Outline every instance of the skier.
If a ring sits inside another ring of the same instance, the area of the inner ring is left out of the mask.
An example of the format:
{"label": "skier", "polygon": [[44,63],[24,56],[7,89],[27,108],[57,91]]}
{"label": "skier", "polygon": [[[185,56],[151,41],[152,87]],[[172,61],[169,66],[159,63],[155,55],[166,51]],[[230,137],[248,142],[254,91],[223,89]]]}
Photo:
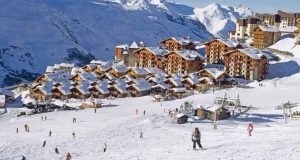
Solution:
{"label": "skier", "polygon": [[71,154],[68,152],[66,156],[66,160],[70,160],[71,158]]}
{"label": "skier", "polygon": [[143,138],[143,132],[140,133],[140,138]]}
{"label": "skier", "polygon": [[95,109],[94,107],[94,113],[98,112],[97,111],[96,107]]}
{"label": "skier", "polygon": [[46,144],[46,139],[43,143],[43,148],[44,148]]}
{"label": "skier", "polygon": [[16,133],[18,133],[18,128],[16,128]]}
{"label": "skier", "polygon": [[74,116],[73,121],[73,123],[76,123],[76,118]]}
{"label": "skier", "polygon": [[46,115],[44,119],[47,120],[47,119]]}
{"label": "skier", "polygon": [[198,128],[197,129],[197,126],[192,134],[193,149],[195,150],[196,148],[196,142],[198,144],[199,148],[203,149],[203,148],[200,141],[201,141],[201,134]]}
{"label": "skier", "polygon": [[24,157],[23,155],[21,160],[26,160],[25,155]]}
{"label": "skier", "polygon": [[43,120],[43,115],[41,118],[42,122]]}
{"label": "skier", "polygon": [[25,131],[26,132],[27,132],[28,124],[26,124],[24,125]]}
{"label": "skier", "polygon": [[144,112],[144,116],[146,114],[146,110],[144,110],[143,114]]}
{"label": "skier", "polygon": [[138,109],[136,109],[136,116],[138,113]]}
{"label": "skier", "polygon": [[249,136],[252,136],[251,132],[253,131],[253,125],[251,121],[248,125],[247,131],[248,131]]}
{"label": "skier", "polygon": [[75,133],[73,131],[72,135],[74,139],[76,138]]}
{"label": "skier", "polygon": [[31,132],[29,130],[29,125],[27,128],[27,132]]}
{"label": "skier", "polygon": [[51,129],[49,132],[49,137],[51,137],[52,133]]}
{"label": "skier", "polygon": [[55,153],[58,154],[59,154],[59,152],[57,148],[55,148]]}
{"label": "skier", "polygon": [[106,142],[105,144],[104,142],[104,150],[102,151],[106,152],[107,146]]}

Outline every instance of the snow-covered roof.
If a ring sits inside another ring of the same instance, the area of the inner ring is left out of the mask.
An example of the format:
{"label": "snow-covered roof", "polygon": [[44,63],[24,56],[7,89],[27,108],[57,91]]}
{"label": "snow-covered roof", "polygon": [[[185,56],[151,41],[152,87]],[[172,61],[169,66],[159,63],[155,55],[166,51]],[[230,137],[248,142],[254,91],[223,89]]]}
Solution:
{"label": "snow-covered roof", "polygon": [[54,71],[54,66],[47,66],[46,71],[46,73],[53,73]]}
{"label": "snow-covered roof", "polygon": [[[178,54],[186,60],[195,60],[196,57],[197,59],[197,57],[201,59],[202,60],[206,59],[197,52],[198,51],[190,50],[184,50],[180,51],[173,51]],[[171,51],[170,53],[172,53]]]}
{"label": "snow-covered roof", "polygon": [[70,95],[71,93],[70,88],[71,90],[72,84],[69,82],[71,81],[65,81],[61,83],[62,85],[63,86],[59,86],[58,89],[65,95]]}
{"label": "snow-covered roof", "polygon": [[152,53],[157,56],[162,56],[168,53],[169,51],[165,49],[159,48],[161,47],[145,47],[145,49],[146,49]]}
{"label": "snow-covered roof", "polygon": [[215,79],[217,79],[224,74],[225,74],[225,71],[223,70],[221,70],[217,68],[205,68],[204,70],[208,73]]}
{"label": "snow-covered roof", "polygon": [[193,78],[189,77],[185,79],[191,84],[194,85],[199,83],[200,82],[198,78]]}
{"label": "snow-covered roof", "polygon": [[171,37],[165,40],[171,39],[177,42],[181,45],[186,45],[192,43],[193,43],[189,37]]}
{"label": "snow-covered roof", "polygon": [[84,73],[79,73],[79,76],[83,78],[83,80],[97,81],[98,79],[98,77],[96,73],[92,72],[82,72]]}
{"label": "snow-covered roof", "polygon": [[247,48],[243,49],[237,49],[241,52],[244,53],[250,57],[254,59],[260,59],[263,55],[267,57],[267,58],[269,57],[271,56],[269,56],[265,53],[258,49],[250,48]]}
{"label": "snow-covered roof", "polygon": [[113,80],[118,79],[112,74],[107,72],[103,74],[110,80]]}
{"label": "snow-covered roof", "polygon": [[167,76],[167,75],[162,69],[155,67],[147,67],[149,68],[144,68],[147,72],[151,74],[158,75],[158,74],[163,76]]}
{"label": "snow-covered roof", "polygon": [[146,80],[142,78],[140,79],[135,79],[133,85],[132,83],[132,88],[133,86],[136,90],[140,91],[144,91],[151,90],[151,84]]}
{"label": "snow-covered roof", "polygon": [[123,73],[127,72],[127,66],[123,65],[118,65],[111,67],[118,73]]}
{"label": "snow-covered roof", "polygon": [[57,71],[54,73],[48,73],[44,74],[48,77],[48,81],[52,81],[59,82],[67,80],[69,80],[71,77],[70,73],[67,71],[60,70],[62,71]]}
{"label": "snow-covered roof", "polygon": [[95,88],[100,92],[103,94],[108,94],[111,92],[108,90],[108,86],[110,85],[106,84],[99,84],[101,85],[96,85]]}
{"label": "snow-covered roof", "polygon": [[157,84],[163,83],[166,79],[166,78],[162,76],[160,77],[153,76],[155,77],[151,77],[147,80],[150,81],[152,81],[156,83]]}
{"label": "snow-covered roof", "polygon": [[168,90],[170,88],[168,84],[162,83],[160,83],[154,86],[151,87],[154,88],[161,88],[165,90]]}
{"label": "snow-covered roof", "polygon": [[196,108],[203,109],[214,112],[220,109],[221,108],[223,107],[216,105],[201,104],[195,107]]}
{"label": "snow-covered roof", "polygon": [[5,103],[5,95],[0,95],[0,103],[3,103],[1,104]]}
{"label": "snow-covered roof", "polygon": [[85,72],[84,71],[82,68],[78,67],[73,67],[70,74],[73,76],[79,73]]}
{"label": "snow-covered roof", "polygon": [[217,39],[218,41],[224,44],[229,47],[233,48],[238,46],[240,43],[238,41],[230,39]]}
{"label": "snow-covered roof", "polygon": [[116,46],[116,48],[127,49],[129,48],[129,45],[127,44],[124,44]]}
{"label": "snow-covered roof", "polygon": [[176,114],[176,117],[179,118],[186,116],[187,116],[187,115],[180,113]]}
{"label": "snow-covered roof", "polygon": [[75,87],[83,94],[89,94],[90,93],[89,90],[90,85],[89,81],[84,81],[77,86]]}
{"label": "snow-covered roof", "polygon": [[56,64],[53,66],[55,70],[56,69],[66,68],[70,68],[74,67],[74,64],[64,63],[60,63],[62,64]]}
{"label": "snow-covered roof", "polygon": [[100,60],[93,60],[89,63],[92,64],[103,65],[101,64],[106,63]]}
{"label": "snow-covered roof", "polygon": [[127,74],[122,77],[122,78],[126,79],[126,82],[130,82],[134,80],[135,79],[131,76]]}
{"label": "snow-covered roof", "polygon": [[267,32],[279,32],[279,29],[274,26],[264,25],[259,25],[259,27],[262,31]]}
{"label": "snow-covered roof", "polygon": [[175,87],[179,87],[183,86],[182,82],[182,78],[169,78],[169,80]]}
{"label": "snow-covered roof", "polygon": [[142,67],[133,67],[129,69],[131,70],[138,74],[139,75],[146,75],[150,73],[144,68]]}
{"label": "snow-covered roof", "polygon": [[54,85],[53,82],[44,82],[46,83],[42,83],[42,85],[38,86],[37,89],[38,89],[42,92],[43,92],[44,95],[52,95],[52,90]]}
{"label": "snow-covered roof", "polygon": [[129,48],[134,49],[138,49],[140,47],[138,45],[134,40],[131,45],[130,44]]}
{"label": "snow-covered roof", "polygon": [[171,91],[173,91],[177,93],[185,93],[187,91],[186,88],[182,87],[178,88],[172,88]]}
{"label": "snow-covered roof", "polygon": [[98,66],[100,70],[105,71],[109,70],[112,66],[113,65],[109,63],[107,64],[106,64]]}

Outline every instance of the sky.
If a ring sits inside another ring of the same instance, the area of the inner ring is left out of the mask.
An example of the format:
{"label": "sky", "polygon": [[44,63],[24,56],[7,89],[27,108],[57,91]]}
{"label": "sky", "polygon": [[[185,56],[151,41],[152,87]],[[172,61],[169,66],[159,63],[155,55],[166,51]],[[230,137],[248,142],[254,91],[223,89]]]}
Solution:
{"label": "sky", "polygon": [[227,5],[232,6],[238,6],[242,4],[243,5],[252,9],[253,11],[258,12],[267,12],[274,13],[278,11],[276,10],[281,10],[291,12],[300,12],[300,0],[170,0],[168,1],[175,2],[176,2],[194,7],[204,7],[212,3],[218,3]]}

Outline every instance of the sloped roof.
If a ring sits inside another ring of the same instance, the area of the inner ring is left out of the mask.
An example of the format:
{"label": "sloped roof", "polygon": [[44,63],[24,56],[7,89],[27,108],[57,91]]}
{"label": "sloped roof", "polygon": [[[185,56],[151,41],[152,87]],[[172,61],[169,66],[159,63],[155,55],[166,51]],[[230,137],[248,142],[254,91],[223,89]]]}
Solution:
{"label": "sloped roof", "polygon": [[130,48],[134,49],[138,49],[139,47],[135,41],[133,41],[129,47]]}
{"label": "sloped roof", "polygon": [[225,71],[223,70],[221,70],[217,68],[205,68],[204,70],[208,73],[215,79],[217,79],[224,74],[225,74]]}
{"label": "sloped roof", "polygon": [[42,92],[43,92],[44,95],[52,95],[52,90],[54,85],[53,82],[46,82],[41,85],[36,88],[38,89]]}
{"label": "sloped roof", "polygon": [[118,65],[111,67],[118,73],[125,73],[127,70],[127,66],[123,65]]}
{"label": "sloped roof", "polygon": [[179,87],[183,86],[182,82],[182,78],[169,78],[169,80],[174,86]]}
{"label": "sloped roof", "polygon": [[116,48],[127,49],[129,48],[129,45],[127,44],[124,44],[116,46]]}
{"label": "sloped roof", "polygon": [[203,60],[206,58],[202,56],[196,51],[192,50],[184,50],[180,51],[174,51],[167,54],[174,53],[176,53],[182,57],[186,60],[188,61],[191,60],[195,60],[197,57],[201,59],[202,60]]}
{"label": "sloped roof", "polygon": [[46,71],[46,73],[50,73],[54,72],[54,66],[47,66]]}
{"label": "sloped roof", "polygon": [[107,84],[99,84],[101,85],[96,85],[95,88],[100,92],[103,94],[109,94],[110,92],[108,89],[109,85]]}
{"label": "sloped roof", "polygon": [[279,32],[279,29],[274,26],[264,25],[259,25],[259,27],[262,31],[267,32]]}
{"label": "sloped roof", "polygon": [[141,91],[151,90],[151,85],[147,80],[143,79],[135,79],[133,85],[132,83],[132,88],[133,86],[136,90]]}
{"label": "sloped roof", "polygon": [[186,37],[171,37],[169,38],[168,38],[162,41],[162,42],[167,40],[171,39],[177,42],[181,45],[186,45],[192,43],[193,43],[189,37],[184,38]]}
{"label": "sloped roof", "polygon": [[162,56],[168,53],[169,51],[167,49],[163,49],[159,47],[145,47],[145,49],[146,49],[152,53],[157,56]]}
{"label": "sloped roof", "polygon": [[147,67],[149,68],[144,68],[147,72],[151,74],[156,74],[154,75],[158,74],[163,76],[167,76],[168,74],[165,73],[162,69],[155,67]]}
{"label": "sloped roof", "polygon": [[144,68],[142,67],[133,67],[129,69],[131,70],[138,74],[139,75],[146,75],[150,73]]}
{"label": "sloped roof", "polygon": [[59,86],[58,89],[65,95],[70,95],[71,93],[70,88],[71,90],[72,84],[71,85],[70,81],[64,81],[63,83],[62,81],[62,86]]}
{"label": "sloped roof", "polygon": [[171,91],[173,91],[177,93],[185,93],[187,91],[185,87],[182,87],[178,88],[172,88]]}

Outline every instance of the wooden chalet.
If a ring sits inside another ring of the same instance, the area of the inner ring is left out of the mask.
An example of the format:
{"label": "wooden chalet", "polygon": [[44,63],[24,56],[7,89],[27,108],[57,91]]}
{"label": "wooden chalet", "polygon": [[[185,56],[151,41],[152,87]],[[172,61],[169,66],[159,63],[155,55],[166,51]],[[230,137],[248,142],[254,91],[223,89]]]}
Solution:
{"label": "wooden chalet", "polygon": [[39,101],[43,101],[50,100],[52,97],[52,91],[53,87],[54,87],[52,82],[45,82],[37,86],[32,90],[31,89],[30,93],[35,100]]}
{"label": "wooden chalet", "polygon": [[174,88],[170,89],[170,91],[169,96],[179,98],[183,98],[183,95],[187,92],[186,88],[182,87],[177,87],[179,88]]}
{"label": "wooden chalet", "polygon": [[179,38],[170,37],[170,38],[164,40],[160,42],[160,43],[162,47],[167,49],[170,50],[194,50],[196,45],[191,41],[189,37]]}
{"label": "wooden chalet", "polygon": [[205,83],[213,82],[213,84],[220,86],[226,79],[227,75],[224,70],[217,68],[206,68],[202,70],[199,73],[199,77],[206,77],[210,79],[210,80],[203,79]]}
{"label": "wooden chalet", "polygon": [[130,68],[126,73],[126,74],[131,76],[135,78],[145,78],[151,74],[144,69],[145,68],[139,67],[132,67],[134,68]]}
{"label": "wooden chalet", "polygon": [[296,44],[299,45],[300,45],[300,18],[298,18],[297,21],[297,30],[295,32],[296,38],[297,36],[297,40]]}
{"label": "wooden chalet", "polygon": [[212,121],[217,120],[222,120],[230,118],[230,114],[229,110],[223,107],[215,105],[216,106],[204,106],[200,105],[202,106],[196,108],[195,111],[195,116],[199,117],[201,119],[207,119]]}
{"label": "wooden chalet", "polygon": [[136,62],[137,66],[142,67],[154,67],[163,68],[163,55],[169,52],[168,51],[168,50],[157,47],[144,47],[140,49],[136,51],[135,50],[136,58]]}
{"label": "wooden chalet", "polygon": [[129,51],[129,46],[126,44],[122,44],[124,45],[119,45],[115,47],[115,60],[119,60],[119,61],[124,59],[124,55],[129,53],[124,53]]}
{"label": "wooden chalet", "polygon": [[272,26],[263,26],[261,25],[253,30],[253,47],[256,48],[260,49],[264,49],[275,43],[280,37],[280,32],[276,27]]}
{"label": "wooden chalet", "polygon": [[120,79],[116,80],[112,85],[111,83],[108,89],[110,92],[111,96],[117,97],[120,98],[126,97],[131,94],[127,91],[127,86],[126,81],[122,79]]}
{"label": "wooden chalet", "polygon": [[218,39],[216,39],[209,42],[205,43],[205,53],[206,63],[211,64],[223,64],[224,58],[223,54],[229,51],[234,50],[238,48],[242,48],[242,47],[239,42],[232,40]]}
{"label": "wooden chalet", "polygon": [[187,123],[188,119],[188,116],[184,114],[180,113],[178,114],[176,114],[175,117],[176,121],[178,124],[182,124]]}
{"label": "wooden chalet", "polygon": [[169,74],[187,74],[201,70],[203,67],[203,65],[204,57],[203,57],[197,52],[193,50],[186,50],[182,51],[173,51],[168,53],[164,55],[164,71]]}
{"label": "wooden chalet", "polygon": [[240,49],[228,52],[224,54],[225,70],[226,73],[233,77],[240,77],[244,78],[248,80],[261,80],[265,79],[268,73],[268,69],[269,65],[268,60],[268,55],[267,55],[263,52],[257,49],[254,49],[248,48],[246,49]]}
{"label": "wooden chalet", "polygon": [[86,99],[90,97],[91,95],[90,91],[89,90],[90,86],[89,83],[83,83],[79,84],[79,85],[75,87],[71,87],[70,89],[71,93],[71,97],[73,98],[82,99]]}
{"label": "wooden chalet", "polygon": [[183,86],[188,89],[190,90],[197,89],[197,85],[198,86],[200,82],[198,76],[199,75],[192,74],[191,75],[185,76],[183,80],[182,81]]}
{"label": "wooden chalet", "polygon": [[110,96],[110,92],[108,88],[110,86],[107,84],[103,84],[102,82],[102,84],[94,86],[91,87],[89,91],[90,91],[90,92],[93,96],[95,98],[106,98]]}
{"label": "wooden chalet", "polygon": [[114,66],[107,70],[107,72],[112,74],[113,75],[118,78],[120,78],[126,74],[127,70],[128,70],[126,66],[122,65],[116,65],[118,66]]}
{"label": "wooden chalet", "polygon": [[71,78],[71,80],[75,82],[84,81],[88,80],[89,81],[97,81],[99,79],[98,75],[93,72],[85,72],[81,73],[78,73]]}
{"label": "wooden chalet", "polygon": [[138,79],[134,80],[134,83],[127,87],[128,92],[130,93],[132,97],[137,97],[142,96],[149,95],[151,91],[151,84],[147,81],[144,79]]}

